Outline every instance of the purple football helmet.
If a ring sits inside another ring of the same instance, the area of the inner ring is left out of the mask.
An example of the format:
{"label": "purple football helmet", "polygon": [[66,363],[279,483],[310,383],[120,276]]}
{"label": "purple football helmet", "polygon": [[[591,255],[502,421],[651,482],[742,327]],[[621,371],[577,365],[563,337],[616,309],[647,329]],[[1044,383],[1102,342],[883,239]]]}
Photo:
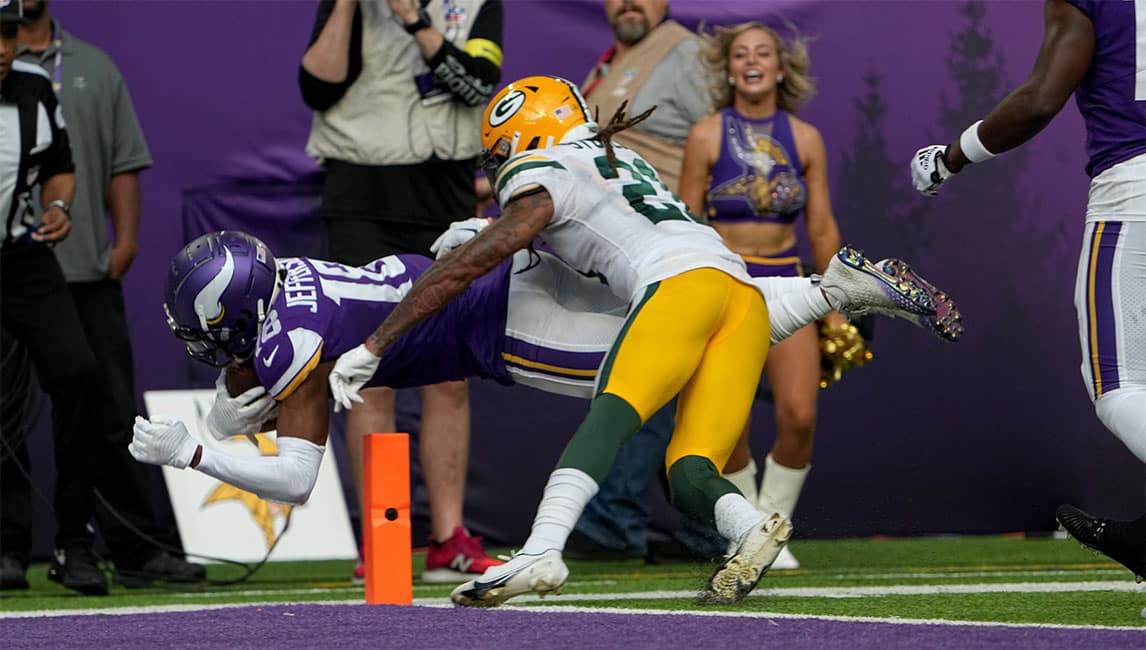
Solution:
{"label": "purple football helmet", "polygon": [[264,243],[254,237],[240,231],[220,231],[201,236],[185,246],[172,260],[166,283],[165,308],[169,325],[177,337],[186,343],[189,354],[196,359],[220,368],[234,361],[243,362],[254,354],[259,331],[277,289],[278,272],[275,259]]}

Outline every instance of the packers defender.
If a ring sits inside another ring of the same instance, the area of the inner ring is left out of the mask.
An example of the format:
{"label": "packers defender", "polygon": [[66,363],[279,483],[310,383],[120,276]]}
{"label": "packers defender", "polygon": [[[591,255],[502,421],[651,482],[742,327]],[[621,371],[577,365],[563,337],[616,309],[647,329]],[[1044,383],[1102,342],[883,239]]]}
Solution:
{"label": "packers defender", "polygon": [[[679,394],[675,431],[667,451],[666,463],[674,506],[698,519],[711,521],[730,542],[730,555],[710,578],[706,591],[712,601],[735,602],[753,589],[791,535],[791,523],[779,515],[764,517],[719,473],[745,425],[769,345],[769,315],[765,299],[746,272],[742,259],[725,247],[717,233],[695,219],[640,155],[610,142],[611,136],[648,116],[625,119],[622,109],[601,129],[574,84],[556,77],[534,76],[511,83],[490,101],[483,119],[483,144],[503,216],[474,238],[426,271],[366,342],[341,356],[328,376],[334,399],[351,408],[359,390],[377,371],[382,356],[409,330],[447,305],[469,285],[539,237],[581,274],[599,278],[621,300],[630,305],[616,341],[603,361],[589,410],[549,478],[528,540],[511,560],[456,588],[450,597],[460,605],[494,606],[517,594],[560,591],[569,573],[560,556],[568,534],[607,473],[618,448],[649,416]],[[948,298],[901,263],[872,264],[847,247],[836,259],[842,284],[878,281],[876,291],[856,290],[871,299],[852,301],[853,314],[892,300],[935,333],[953,340],[962,331],[957,312]],[[845,287],[822,284],[825,294],[843,311]]]}

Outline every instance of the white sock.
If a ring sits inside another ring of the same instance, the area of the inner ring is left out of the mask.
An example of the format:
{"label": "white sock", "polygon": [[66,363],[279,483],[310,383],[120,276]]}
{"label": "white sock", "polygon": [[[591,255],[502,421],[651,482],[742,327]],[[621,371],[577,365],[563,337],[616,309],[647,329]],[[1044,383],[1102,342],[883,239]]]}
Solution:
{"label": "white sock", "polygon": [[749,532],[764,521],[764,516],[748,501],[741,494],[729,493],[720,497],[716,503],[714,509],[715,521],[718,532],[730,542],[730,548],[734,547]]}
{"label": "white sock", "polygon": [[778,513],[785,517],[790,519],[795,510],[800,493],[810,468],[810,464],[801,469],[794,469],[778,464],[769,453],[765,460],[765,467],[756,506],[766,515]]}
{"label": "white sock", "polygon": [[559,468],[552,473],[546,486],[529,537],[521,549],[521,553],[538,554],[550,549],[563,550],[568,537],[587,504],[597,492],[599,487],[595,480],[583,471],[573,468]]}
{"label": "white sock", "polygon": [[1105,426],[1128,447],[1140,461],[1146,462],[1146,388],[1134,386],[1117,389],[1100,397],[1095,403],[1096,413]]}
{"label": "white sock", "polygon": [[742,469],[729,473],[722,474],[724,478],[732,483],[750,503],[756,503],[758,494],[756,478],[757,468],[754,459],[750,459],[748,464]]}
{"label": "white sock", "polygon": [[761,277],[753,279],[753,283],[760,288],[767,301],[771,331],[771,343],[774,345],[789,337],[802,327],[831,313],[833,309],[821,290],[819,283],[809,278],[789,277]]}

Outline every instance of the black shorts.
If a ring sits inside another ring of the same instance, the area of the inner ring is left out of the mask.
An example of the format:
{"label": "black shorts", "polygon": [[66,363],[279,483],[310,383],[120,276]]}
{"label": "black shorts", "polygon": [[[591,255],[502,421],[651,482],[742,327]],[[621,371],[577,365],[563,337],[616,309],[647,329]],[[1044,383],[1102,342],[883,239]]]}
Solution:
{"label": "black shorts", "polygon": [[398,254],[417,254],[432,257],[429,247],[446,228],[438,226],[412,226],[396,224],[385,224],[375,220],[364,220],[328,219],[323,221],[326,231],[327,246],[326,259],[351,266],[361,266],[381,257]]}
{"label": "black shorts", "polygon": [[387,255],[402,253],[414,253],[430,256],[429,247],[450,223],[472,217],[476,210],[474,179],[476,164],[475,160],[447,161],[433,159],[414,165],[368,166],[332,160],[327,160],[322,204],[319,210],[327,234],[327,259],[357,266]]}

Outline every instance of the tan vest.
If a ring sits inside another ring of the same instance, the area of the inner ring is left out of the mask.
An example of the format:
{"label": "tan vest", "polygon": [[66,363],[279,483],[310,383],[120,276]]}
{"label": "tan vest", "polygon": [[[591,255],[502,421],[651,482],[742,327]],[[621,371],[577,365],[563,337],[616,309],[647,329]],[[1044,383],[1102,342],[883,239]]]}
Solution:
{"label": "tan vest", "polygon": [[[462,160],[474,157],[480,152],[480,124],[485,106],[471,107],[453,99],[424,106],[413,77],[430,71],[416,42],[395,19],[386,0],[365,0],[359,3],[363,18],[362,71],[340,101],[327,111],[315,112],[306,151],[318,160],[333,159],[366,165],[397,165],[424,162],[434,155],[443,160]],[[431,0],[426,8],[434,27],[461,49],[468,38],[472,22],[485,0],[451,0],[452,6],[464,9],[465,23],[446,28],[443,0]]]}
{"label": "tan vest", "polygon": [[[647,35],[621,59],[615,59],[610,63],[609,70],[586,99],[591,109],[597,110],[602,125],[607,123],[622,102],[632,100],[668,54],[683,41],[697,36],[674,20],[666,20]],[[638,125],[615,135],[613,140],[634,150],[649,162],[672,192],[677,193],[684,149],[682,145],[670,142],[645,132]],[[582,83],[581,88],[585,88],[593,79],[595,71]]]}

